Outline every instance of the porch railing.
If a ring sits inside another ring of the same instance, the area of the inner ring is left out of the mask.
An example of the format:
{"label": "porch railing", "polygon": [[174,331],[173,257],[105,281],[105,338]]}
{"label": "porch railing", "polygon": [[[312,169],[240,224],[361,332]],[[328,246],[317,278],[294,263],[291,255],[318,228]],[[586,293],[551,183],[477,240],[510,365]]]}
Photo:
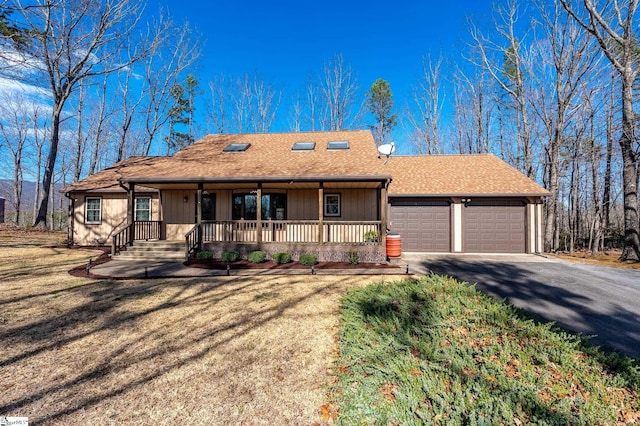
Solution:
{"label": "porch railing", "polygon": [[112,256],[119,254],[122,249],[130,243],[130,237],[131,227],[132,226],[128,225],[112,236],[112,245],[111,252]]}
{"label": "porch railing", "polygon": [[[321,242],[318,237],[319,221],[262,221],[261,236],[261,241],[266,242],[332,243],[347,244],[380,244],[381,226],[381,221],[324,221],[322,227]],[[242,221],[217,221],[203,222],[201,231],[202,235],[202,242],[256,242],[258,238],[258,226],[257,221],[240,220]]]}
{"label": "porch railing", "polygon": [[134,232],[134,240],[147,240],[160,239],[161,233],[161,221],[135,221]]}
{"label": "porch railing", "polygon": [[[122,249],[128,245],[130,241],[151,240],[155,239],[159,240],[161,236],[161,221],[135,221],[133,227],[129,224],[112,236],[112,248],[111,250],[112,256],[119,254]],[[133,231],[133,238],[131,238],[131,234]]]}
{"label": "porch railing", "polygon": [[188,260],[196,251],[199,247],[201,243],[201,225],[196,224],[185,236],[186,243],[185,252],[185,256]]}

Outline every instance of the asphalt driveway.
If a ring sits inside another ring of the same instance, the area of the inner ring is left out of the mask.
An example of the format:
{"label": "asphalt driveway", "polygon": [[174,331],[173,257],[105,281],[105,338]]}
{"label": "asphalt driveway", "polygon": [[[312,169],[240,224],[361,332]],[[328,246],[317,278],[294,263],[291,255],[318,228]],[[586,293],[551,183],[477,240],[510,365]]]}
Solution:
{"label": "asphalt driveway", "polygon": [[477,284],[477,288],[495,297],[503,299],[544,321],[554,321],[560,327],[592,337],[594,343],[612,348],[640,360],[640,270],[623,269],[580,264],[534,255],[432,255],[406,254],[402,258],[409,264],[412,273],[427,273],[431,271],[437,274],[452,276],[460,280]]}

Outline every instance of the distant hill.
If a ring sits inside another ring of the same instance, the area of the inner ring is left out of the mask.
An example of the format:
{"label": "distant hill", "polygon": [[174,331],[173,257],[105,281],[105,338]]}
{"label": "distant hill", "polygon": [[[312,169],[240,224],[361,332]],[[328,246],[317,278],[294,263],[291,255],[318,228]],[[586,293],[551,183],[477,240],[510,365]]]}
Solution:
{"label": "distant hill", "polygon": [[[23,181],[23,189],[21,199],[21,210],[26,211],[33,209],[33,205],[35,196],[35,190],[36,184],[32,181]],[[6,179],[0,179],[0,198],[4,198],[6,200],[5,205],[6,210],[12,210],[14,198],[13,193],[13,181]],[[63,195],[58,192],[64,187],[61,185],[55,185],[56,192],[56,199]]]}

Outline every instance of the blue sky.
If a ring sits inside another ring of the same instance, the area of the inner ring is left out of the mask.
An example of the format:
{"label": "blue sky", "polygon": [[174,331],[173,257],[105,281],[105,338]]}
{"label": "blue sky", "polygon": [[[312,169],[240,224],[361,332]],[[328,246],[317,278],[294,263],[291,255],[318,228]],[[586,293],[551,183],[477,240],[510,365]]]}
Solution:
{"label": "blue sky", "polygon": [[[467,21],[470,16],[476,22],[489,22],[493,2],[484,0],[469,2],[445,1],[331,1],[315,2],[295,0],[279,1],[225,1],[221,2],[166,0],[164,4],[178,21],[187,20],[200,32],[205,40],[202,58],[197,73],[202,83],[217,74],[235,75],[257,72],[266,80],[283,88],[285,93],[281,110],[297,90],[303,90],[307,75],[320,72],[324,62],[340,53],[354,71],[363,94],[377,78],[384,78],[390,83],[398,110],[407,102],[412,84],[416,84],[422,72],[423,59],[429,52],[434,59],[441,55],[448,57],[463,49],[467,34]],[[272,130],[288,130],[282,128],[286,123],[279,123]],[[208,91],[205,83],[201,88]]]}

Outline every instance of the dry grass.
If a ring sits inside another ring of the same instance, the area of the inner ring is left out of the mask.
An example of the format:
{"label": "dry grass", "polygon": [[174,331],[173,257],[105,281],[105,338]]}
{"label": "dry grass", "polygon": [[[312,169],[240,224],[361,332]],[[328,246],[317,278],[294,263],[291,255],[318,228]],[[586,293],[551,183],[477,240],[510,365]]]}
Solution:
{"label": "dry grass", "polygon": [[7,237],[7,229],[0,229],[0,338],[3,348],[0,352],[0,415],[27,416],[32,423],[73,425],[98,424],[304,424],[322,423],[321,407],[330,399],[327,392],[339,318],[339,300],[346,290],[373,281],[375,277],[338,277],[320,276],[226,277],[201,279],[112,281],[75,278],[66,273],[71,267],[86,262],[96,251],[37,247],[21,238]]}
{"label": "dry grass", "polygon": [[556,257],[565,260],[574,262],[619,268],[623,268],[640,269],[640,262],[620,262],[618,260],[622,252],[614,250],[614,251],[601,252],[596,256],[592,256],[590,251],[576,251],[572,254],[568,253],[556,253],[554,254],[548,253],[548,255]]}

